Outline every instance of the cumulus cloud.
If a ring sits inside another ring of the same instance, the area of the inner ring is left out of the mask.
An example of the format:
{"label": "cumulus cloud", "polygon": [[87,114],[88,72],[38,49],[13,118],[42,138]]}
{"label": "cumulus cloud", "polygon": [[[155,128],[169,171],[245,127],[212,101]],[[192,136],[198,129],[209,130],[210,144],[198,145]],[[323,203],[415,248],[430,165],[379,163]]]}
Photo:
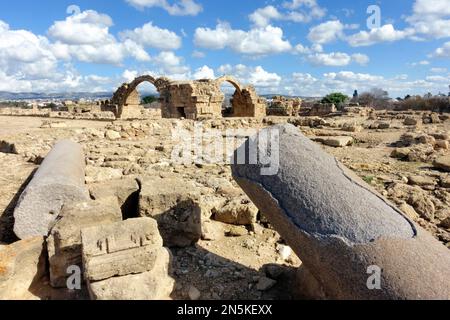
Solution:
{"label": "cumulus cloud", "polygon": [[111,40],[111,36],[109,33],[109,29],[113,24],[112,20],[108,15],[102,14],[92,10],[88,10],[68,17],[63,21],[56,21],[50,28],[48,32],[51,37],[64,43],[78,45],[102,43]]}
{"label": "cumulus cloud", "polygon": [[351,95],[355,89],[361,92],[368,91],[373,88],[382,88],[389,91],[391,97],[403,96],[409,93],[410,94],[445,91],[449,80],[444,81],[445,77],[436,77],[430,76],[423,79],[409,80],[407,75],[400,75],[389,78],[383,76],[366,73],[356,73],[351,71],[328,72],[320,76],[313,76],[307,73],[293,73],[291,76],[284,79],[281,85],[283,91],[287,94],[305,96],[322,96],[332,92],[343,92],[344,94]]}
{"label": "cumulus cloud", "polygon": [[133,30],[126,30],[120,33],[120,37],[123,41],[129,39],[143,46],[165,50],[175,50],[180,48],[182,43],[181,37],[178,36],[175,32],[155,26],[150,22],[145,24],[141,27]]}
{"label": "cumulus cloud", "polygon": [[440,38],[450,37],[450,5],[448,0],[416,0],[413,6],[413,14],[405,19],[414,29],[416,33],[429,38],[439,39]]}
{"label": "cumulus cloud", "polygon": [[411,29],[400,30],[396,30],[392,24],[387,24],[379,28],[375,28],[369,31],[361,31],[357,33],[347,37],[347,40],[350,45],[354,47],[365,46],[369,46],[377,43],[388,42],[392,42],[404,39],[414,34],[414,31]]}
{"label": "cumulus cloud", "polygon": [[436,49],[432,56],[440,58],[450,58],[450,42],[445,42],[442,47]]}
{"label": "cumulus cloud", "polygon": [[157,56],[152,59],[153,64],[158,67],[157,73],[160,75],[166,75],[178,79],[185,79],[189,77],[190,68],[184,65],[184,60],[173,52],[169,51],[161,51]]}
{"label": "cumulus cloud", "polygon": [[328,21],[311,28],[309,33],[308,38],[311,42],[320,44],[324,44],[335,41],[340,38],[344,38],[344,25],[338,20],[334,20],[332,21]]}
{"label": "cumulus cloud", "polygon": [[205,28],[197,28],[195,32],[194,41],[196,46],[209,49],[216,50],[228,48],[238,53],[249,55],[265,55],[290,51],[292,47],[289,41],[283,39],[283,29],[269,25],[263,28],[255,28],[248,31],[238,30],[232,29],[228,23],[220,22],[215,29]]}
{"label": "cumulus cloud", "polygon": [[259,8],[249,15],[249,18],[256,27],[264,27],[268,25],[273,21],[281,20],[282,21],[290,21],[298,23],[306,23],[314,19],[322,18],[327,11],[317,5],[316,1],[293,1],[283,3],[283,9],[280,10],[273,5],[269,5],[263,8]]}
{"label": "cumulus cloud", "polygon": [[31,32],[24,30],[11,30],[7,23],[0,21],[0,68],[4,73],[4,77],[9,76],[13,76],[17,78],[30,78],[35,79],[44,78],[56,71],[57,64],[57,60],[53,53],[49,41],[44,37],[35,35]]}
{"label": "cumulus cloud", "polygon": [[126,2],[140,9],[158,7],[163,9],[167,11],[170,15],[179,16],[195,16],[199,14],[203,9],[200,4],[193,0],[185,0],[175,1],[171,4],[168,0],[126,0]]}
{"label": "cumulus cloud", "polygon": [[258,88],[276,88],[280,85],[282,78],[278,74],[269,72],[265,70],[262,66],[253,67],[240,64],[233,66],[229,64],[219,66],[218,71],[221,74],[228,74],[233,76],[237,79],[243,84],[250,84]]}
{"label": "cumulus cloud", "polygon": [[[113,24],[112,19],[108,16],[92,10],[88,10],[68,17],[63,21],[57,21],[49,28],[48,33],[56,42],[51,45],[54,54],[57,58],[66,60],[75,59],[83,62],[113,64],[119,65],[127,57],[132,57],[140,61],[149,61],[150,57],[142,45],[136,42],[128,37],[124,36],[123,42],[119,42],[108,30]],[[158,29],[157,31],[167,33],[167,30]],[[153,34],[153,39],[159,37]],[[133,34],[130,30],[130,36]]]}
{"label": "cumulus cloud", "polygon": [[318,53],[307,56],[308,61],[314,65],[321,66],[331,66],[335,67],[340,66],[346,66],[353,62],[362,65],[366,65],[370,60],[368,56],[360,53],[356,54],[350,55],[346,53],[338,52],[333,52],[329,53]]}
{"label": "cumulus cloud", "polygon": [[355,34],[348,36],[347,40],[350,45],[355,47],[362,46],[368,46],[379,43],[388,42],[392,42],[407,39],[418,41],[429,39],[438,39],[450,37],[450,6],[448,0],[415,0],[412,10],[412,14],[404,18],[408,25],[405,29],[401,30],[396,29],[392,24],[387,24],[369,31],[362,30]]}
{"label": "cumulus cloud", "polygon": [[216,77],[213,69],[205,65],[196,70],[194,74],[194,79],[215,79]]}

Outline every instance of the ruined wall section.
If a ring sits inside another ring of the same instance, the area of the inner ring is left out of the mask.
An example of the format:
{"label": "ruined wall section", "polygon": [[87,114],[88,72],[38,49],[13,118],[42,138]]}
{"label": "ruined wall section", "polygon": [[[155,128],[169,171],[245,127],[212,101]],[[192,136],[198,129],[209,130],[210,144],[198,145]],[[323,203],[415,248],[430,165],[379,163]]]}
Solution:
{"label": "ruined wall section", "polygon": [[163,118],[176,118],[197,119],[200,117],[208,117],[213,118],[221,116],[222,108],[222,104],[225,98],[224,94],[220,91],[220,87],[216,86],[214,82],[210,80],[198,80],[200,81],[178,82],[173,82],[168,86],[164,101],[162,104],[162,112]]}
{"label": "ruined wall section", "polygon": [[258,118],[266,116],[267,103],[266,99],[258,96],[254,87],[252,86],[248,86],[240,91],[236,91],[233,96],[232,104],[233,106],[233,117],[254,117]]}

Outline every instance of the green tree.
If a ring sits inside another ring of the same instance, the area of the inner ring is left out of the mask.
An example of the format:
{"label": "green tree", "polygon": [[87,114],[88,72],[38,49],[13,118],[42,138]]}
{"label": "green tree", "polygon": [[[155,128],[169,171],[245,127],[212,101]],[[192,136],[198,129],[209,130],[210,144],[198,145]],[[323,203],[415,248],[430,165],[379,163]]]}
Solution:
{"label": "green tree", "polygon": [[158,98],[152,95],[148,96],[147,96],[142,99],[142,104],[151,104],[151,103],[159,101],[158,100]]}
{"label": "green tree", "polygon": [[335,92],[337,93],[332,93],[324,97],[321,102],[324,103],[331,103],[336,105],[340,105],[348,101],[349,97],[339,92]]}

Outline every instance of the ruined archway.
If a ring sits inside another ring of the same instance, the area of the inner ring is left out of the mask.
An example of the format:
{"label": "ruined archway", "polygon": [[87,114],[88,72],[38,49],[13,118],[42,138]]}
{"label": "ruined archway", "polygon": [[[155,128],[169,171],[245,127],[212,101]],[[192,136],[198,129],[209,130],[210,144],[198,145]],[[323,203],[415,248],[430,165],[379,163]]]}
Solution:
{"label": "ruined archway", "polygon": [[229,76],[224,76],[217,79],[216,83],[220,91],[220,86],[223,82],[227,82],[233,85],[236,90],[231,100],[232,110],[231,116],[236,117],[264,117],[266,114],[266,100],[258,96],[254,87],[252,86],[242,87],[233,77]]}
{"label": "ruined archway", "polygon": [[[229,76],[222,76],[215,81],[219,91],[223,93],[224,97],[223,96],[222,115],[224,117],[231,117],[235,116],[236,111],[240,108],[237,104],[238,99],[234,99],[241,95],[242,88],[238,81],[236,81],[233,77]],[[227,100],[227,94],[221,86],[226,83],[233,86],[235,90],[229,102]]]}
{"label": "ruined archway", "polygon": [[145,75],[138,77],[130,83],[125,83],[115,92],[111,101],[111,105],[115,106],[115,113],[117,118],[133,118],[135,113],[141,112],[141,104],[140,95],[136,88],[142,83],[147,82],[155,86],[156,90],[160,95],[160,101],[164,101],[166,98],[164,94],[164,89],[170,84],[170,80],[166,78],[160,78],[156,79],[149,75]]}

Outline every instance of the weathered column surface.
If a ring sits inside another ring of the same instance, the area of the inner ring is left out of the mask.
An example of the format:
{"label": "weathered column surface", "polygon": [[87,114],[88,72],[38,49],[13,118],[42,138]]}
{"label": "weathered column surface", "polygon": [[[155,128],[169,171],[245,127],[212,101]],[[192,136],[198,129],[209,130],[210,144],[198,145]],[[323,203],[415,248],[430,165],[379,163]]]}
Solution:
{"label": "weathered column surface", "polygon": [[[303,135],[298,129],[291,125],[282,125],[263,130],[278,129],[280,132],[279,159],[279,170],[276,175],[266,176],[261,175],[261,165],[233,165],[233,177],[281,235],[296,252],[308,270],[322,286],[327,298],[336,299],[450,299],[450,251],[424,230],[417,226],[386,200],[317,145]],[[376,270],[381,270],[381,282],[377,290]]]}
{"label": "weathered column surface", "polygon": [[56,144],[46,157],[34,175],[33,178],[21,195],[14,212],[15,221],[14,228],[14,232],[20,239],[24,239],[35,236],[46,236],[52,224],[59,214],[63,204],[67,201],[72,201],[87,200],[89,196],[85,183],[85,157],[81,146],[74,142],[67,140],[63,140]]}

